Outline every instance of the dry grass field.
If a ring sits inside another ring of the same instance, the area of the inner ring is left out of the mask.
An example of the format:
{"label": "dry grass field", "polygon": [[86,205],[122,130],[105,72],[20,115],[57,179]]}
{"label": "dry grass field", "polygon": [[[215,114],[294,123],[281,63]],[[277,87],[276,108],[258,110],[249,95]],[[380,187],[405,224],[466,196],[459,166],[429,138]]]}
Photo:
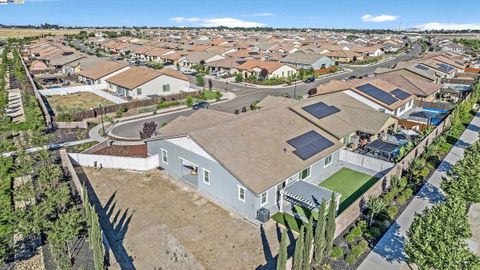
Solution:
{"label": "dry grass field", "polygon": [[61,30],[39,29],[18,29],[4,28],[0,28],[0,38],[5,38],[16,37],[18,38],[34,36],[38,36],[46,34],[60,35],[71,34],[75,34],[79,33],[82,29],[69,29]]}
{"label": "dry grass field", "polygon": [[102,106],[106,106],[114,104],[114,103],[110,101],[92,93],[86,92],[80,92],[67,95],[47,96],[47,100],[51,107],[56,113],[69,112],[76,112],[88,110],[92,108],[97,107],[101,104]]}

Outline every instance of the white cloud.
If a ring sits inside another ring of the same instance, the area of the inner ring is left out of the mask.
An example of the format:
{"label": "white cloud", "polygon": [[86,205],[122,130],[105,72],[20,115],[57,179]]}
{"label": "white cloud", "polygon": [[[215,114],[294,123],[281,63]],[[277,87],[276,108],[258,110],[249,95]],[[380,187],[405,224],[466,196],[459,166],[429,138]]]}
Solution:
{"label": "white cloud", "polygon": [[377,23],[390,21],[394,21],[398,19],[399,17],[400,16],[388,15],[383,14],[381,15],[375,16],[368,14],[365,15],[361,17],[361,19],[364,22],[372,22]]}
{"label": "white cloud", "polygon": [[262,13],[258,13],[248,14],[244,16],[246,17],[271,17],[276,16],[272,13],[268,12],[264,12]]}
{"label": "white cloud", "polygon": [[480,23],[468,23],[464,24],[454,23],[447,23],[431,22],[425,24],[414,26],[414,28],[416,28],[420,30],[480,30]]}
{"label": "white cloud", "polygon": [[175,18],[171,18],[169,19],[177,23],[192,23],[201,21],[201,19],[197,18],[191,18],[177,17],[173,17]]}
{"label": "white cloud", "polygon": [[256,22],[242,20],[234,18],[227,17],[219,18],[199,18],[191,17],[193,18],[178,17],[174,17],[169,19],[177,23],[191,23],[198,26],[211,27],[217,27],[221,26],[228,27],[256,27],[265,26],[264,24]]}

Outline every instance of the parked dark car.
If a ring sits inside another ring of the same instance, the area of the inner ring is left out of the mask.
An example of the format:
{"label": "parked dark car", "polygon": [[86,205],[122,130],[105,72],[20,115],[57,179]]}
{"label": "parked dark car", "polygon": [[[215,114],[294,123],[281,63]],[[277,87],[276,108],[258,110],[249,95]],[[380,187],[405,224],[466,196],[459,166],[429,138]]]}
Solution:
{"label": "parked dark car", "polygon": [[209,103],[205,101],[202,101],[198,102],[192,105],[192,109],[195,110],[204,109],[208,109],[209,105]]}
{"label": "parked dark car", "polygon": [[315,81],[315,77],[311,76],[310,76],[306,78],[304,82],[306,83],[310,83]]}

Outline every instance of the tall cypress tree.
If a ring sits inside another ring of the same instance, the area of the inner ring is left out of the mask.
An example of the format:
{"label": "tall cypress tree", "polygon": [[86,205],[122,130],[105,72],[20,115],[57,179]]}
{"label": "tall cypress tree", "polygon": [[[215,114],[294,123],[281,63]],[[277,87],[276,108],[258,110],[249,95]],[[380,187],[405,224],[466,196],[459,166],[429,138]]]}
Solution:
{"label": "tall cypress tree", "polygon": [[304,270],[302,269],[303,261],[304,239],[304,226],[302,225],[300,229],[299,236],[297,239],[296,244],[294,255],[293,268],[293,270]]}
{"label": "tall cypress tree", "polygon": [[282,233],[281,241],[280,244],[280,248],[279,253],[277,259],[277,270],[286,270],[287,256],[288,258],[287,251],[287,231],[285,228]]}
{"label": "tall cypress tree", "polygon": [[314,264],[316,267],[320,267],[323,261],[325,248],[325,218],[326,204],[325,200],[322,200],[319,211],[314,240]]}
{"label": "tall cypress tree", "polygon": [[333,247],[333,243],[335,230],[336,226],[335,220],[336,214],[336,206],[335,193],[332,193],[332,196],[329,205],[328,213],[326,219],[326,238],[325,253],[328,257],[329,256]]}
{"label": "tall cypress tree", "polygon": [[313,240],[313,213],[310,217],[309,222],[307,226],[304,244],[303,258],[303,269],[306,270],[310,270],[310,265],[311,263],[310,256],[312,248]]}

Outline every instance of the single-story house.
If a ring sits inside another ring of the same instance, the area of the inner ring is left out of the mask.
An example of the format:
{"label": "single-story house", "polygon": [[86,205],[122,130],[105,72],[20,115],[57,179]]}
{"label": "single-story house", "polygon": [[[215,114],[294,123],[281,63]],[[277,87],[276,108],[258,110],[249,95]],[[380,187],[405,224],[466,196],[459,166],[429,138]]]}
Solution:
{"label": "single-story house", "polygon": [[299,69],[312,69],[316,70],[328,68],[335,65],[335,61],[331,59],[331,58],[327,56],[314,53],[304,53],[299,51],[288,55],[280,60],[280,62],[293,66]]}
{"label": "single-story house", "polygon": [[415,76],[404,75],[400,73],[390,72],[392,73],[384,73],[376,76],[386,81],[403,89],[416,96],[418,100],[431,101],[435,100],[438,96],[442,85],[420,79]]}
{"label": "single-story house", "polygon": [[38,60],[34,60],[30,65],[29,70],[32,74],[38,74],[46,72],[48,72],[49,69],[47,65],[42,61]]}
{"label": "single-story house", "polygon": [[363,55],[359,53],[348,50],[336,50],[338,51],[333,51],[323,54],[329,57],[335,61],[339,63],[350,63],[355,62],[358,60],[363,60]]}
{"label": "single-story house", "polygon": [[297,74],[297,69],[289,65],[283,63],[272,61],[251,60],[247,60],[247,61],[236,68],[242,73],[245,78],[247,78],[252,75],[259,76],[263,69],[267,71],[266,79],[271,77],[275,77],[286,78]]}
{"label": "single-story house", "polygon": [[150,96],[163,96],[181,93],[183,91],[189,91],[190,83],[187,76],[175,70],[167,69],[156,70],[143,67],[133,67],[107,79],[108,90],[114,92],[120,96],[138,99],[144,99]]}
{"label": "single-story house", "polygon": [[106,79],[116,75],[129,69],[130,68],[127,64],[111,61],[101,61],[78,72],[78,77],[79,81],[84,83],[88,85],[99,84],[105,83]]}
{"label": "single-story house", "polygon": [[344,82],[342,81],[333,80],[317,87],[317,95],[321,95],[334,92],[343,92],[352,97],[360,101],[374,109],[384,113],[399,117],[409,110],[413,108],[414,104],[415,95],[414,95],[400,87],[381,79],[375,78],[371,79],[353,80]]}
{"label": "single-story house", "polygon": [[198,64],[203,64],[219,60],[226,58],[225,57],[214,52],[193,52],[178,60],[178,62],[181,66],[186,67],[191,67]]}
{"label": "single-story house", "polygon": [[[325,172],[335,168],[339,158],[339,151],[343,144],[314,124],[306,120],[286,106],[260,110],[238,116],[212,110],[200,110],[187,117],[179,117],[160,129],[159,136],[146,140],[149,155],[158,155],[160,167],[168,171],[169,175],[195,188],[206,197],[232,212],[256,224],[260,223],[259,209],[267,209],[272,214],[285,209],[284,198],[295,199],[295,194],[283,195],[284,188],[301,185],[308,187],[309,199],[298,203],[315,209],[322,200],[329,202],[333,192],[314,184]],[[302,144],[305,139],[313,139],[320,142],[313,151],[309,151]],[[337,193],[336,200],[341,199]]]}

